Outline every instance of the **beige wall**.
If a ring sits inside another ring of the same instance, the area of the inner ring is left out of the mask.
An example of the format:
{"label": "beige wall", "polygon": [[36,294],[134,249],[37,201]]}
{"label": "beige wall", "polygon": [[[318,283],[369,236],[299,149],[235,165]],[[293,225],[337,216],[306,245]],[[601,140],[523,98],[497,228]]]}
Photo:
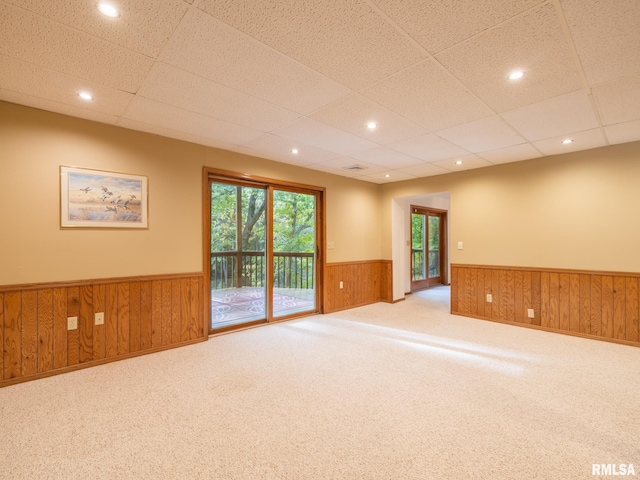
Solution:
{"label": "beige wall", "polygon": [[[1,102],[0,104],[0,285],[202,271],[202,166],[252,173],[259,176],[325,187],[327,194],[327,240],[335,243],[335,249],[327,251],[327,261],[332,262],[380,259],[379,186],[372,184],[216,149]],[[149,177],[149,230],[60,229],[59,165],[65,165],[145,175]]]}
{"label": "beige wall", "polygon": [[[382,226],[391,224],[393,199],[438,192],[449,192],[451,201],[450,230],[450,246],[455,247],[458,241],[464,241],[464,250],[450,249],[452,263],[640,272],[640,216],[637,212],[640,202],[640,142],[632,143],[496,166],[452,174],[390,184],[382,187]],[[393,232],[383,229],[382,242],[382,258],[393,258],[392,245]],[[394,257],[394,274],[405,274],[396,270]]]}

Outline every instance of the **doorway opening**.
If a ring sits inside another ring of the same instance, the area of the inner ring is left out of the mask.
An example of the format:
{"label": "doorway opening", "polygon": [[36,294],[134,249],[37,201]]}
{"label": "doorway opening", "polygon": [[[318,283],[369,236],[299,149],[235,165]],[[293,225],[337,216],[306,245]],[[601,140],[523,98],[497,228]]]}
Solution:
{"label": "doorway opening", "polygon": [[446,247],[447,217],[447,211],[411,205],[410,233],[411,245],[411,267],[410,271],[411,279],[411,291],[417,291],[437,285],[447,285],[446,275],[447,255]]}
{"label": "doorway opening", "polygon": [[205,168],[204,178],[205,196],[205,273],[207,277],[209,322],[211,333],[321,312],[322,273],[324,264],[322,243],[324,227],[324,192],[322,188],[277,181]]}

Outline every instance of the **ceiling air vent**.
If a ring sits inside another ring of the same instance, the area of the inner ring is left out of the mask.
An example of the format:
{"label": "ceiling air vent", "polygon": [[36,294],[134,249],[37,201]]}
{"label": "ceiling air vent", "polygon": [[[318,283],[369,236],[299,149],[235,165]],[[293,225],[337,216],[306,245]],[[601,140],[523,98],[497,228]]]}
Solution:
{"label": "ceiling air vent", "polygon": [[357,164],[353,164],[355,165],[347,166],[343,167],[343,169],[352,171],[356,171],[365,170],[367,167],[362,166]]}

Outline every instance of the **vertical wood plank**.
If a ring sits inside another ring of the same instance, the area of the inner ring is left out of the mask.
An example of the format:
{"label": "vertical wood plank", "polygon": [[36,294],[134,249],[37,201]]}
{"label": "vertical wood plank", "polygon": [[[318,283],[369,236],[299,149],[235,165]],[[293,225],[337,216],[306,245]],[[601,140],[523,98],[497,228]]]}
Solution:
{"label": "vertical wood plank", "polygon": [[22,358],[21,373],[23,377],[37,373],[37,359],[38,361],[37,346],[38,342],[37,337],[37,290],[28,290],[22,292],[22,327],[21,336]]}
{"label": "vertical wood plank", "polygon": [[[527,324],[531,324],[533,319],[528,318],[528,309],[533,309],[532,296],[532,271],[523,271],[523,291],[522,310],[523,322]],[[539,315],[539,311],[536,313],[534,309],[534,315]]]}
{"label": "vertical wood plank", "polygon": [[140,282],[130,282],[129,293],[129,307],[130,341],[129,348],[130,352],[136,352],[140,350],[141,342],[141,295]]}
{"label": "vertical wood plank", "polygon": [[175,279],[171,281],[171,339],[172,343],[181,343],[181,285],[179,279]]}
{"label": "vertical wood plank", "polygon": [[[67,363],[69,366],[79,364],[79,333],[77,327],[76,329],[67,331]],[[79,302],[80,291],[79,287],[71,287],[67,289],[67,317],[79,317]]]}
{"label": "vertical wood plank", "polygon": [[141,294],[140,307],[141,327],[140,349],[145,350],[151,348],[152,344],[152,332],[153,328],[152,323],[152,285],[150,281],[141,282]]}
{"label": "vertical wood plank", "polygon": [[484,318],[491,318],[491,313],[492,303],[486,303],[486,294],[492,294],[492,275],[491,270],[485,268],[484,279],[484,294],[482,300],[484,307]]}
{"label": "vertical wood plank", "polygon": [[496,319],[500,319],[500,298],[501,294],[500,285],[500,270],[494,269],[496,270],[492,270],[492,303],[491,318]]}
{"label": "vertical wood plank", "polygon": [[[188,279],[181,279],[181,310],[182,314],[181,321],[181,341],[188,341],[190,338],[190,316],[191,314],[190,309],[191,305],[191,301],[189,297],[189,283]],[[349,282],[350,284],[353,282]]]}
{"label": "vertical wood plank", "polygon": [[[190,325],[190,339],[196,339],[200,336],[202,322],[199,313],[201,309],[199,302],[199,286],[197,277],[189,279],[191,304],[190,307],[190,316],[191,320]],[[370,296],[370,302],[373,302]]]}
{"label": "vertical wood plank", "polygon": [[468,313],[472,315],[477,315],[477,268],[469,268],[469,276],[467,280],[467,285],[466,304],[468,309]]}
{"label": "vertical wood plank", "polygon": [[79,362],[84,363],[93,360],[93,325],[94,321],[93,310],[93,287],[90,285],[80,287],[80,302],[78,322],[79,344]]}
{"label": "vertical wood plank", "polygon": [[560,277],[559,273],[550,273],[549,278],[549,327],[551,328],[558,329],[560,324]]}
{"label": "vertical wood plank", "polygon": [[613,277],[614,308],[613,321],[613,332],[614,338],[624,340],[626,337],[626,307],[625,303],[626,301],[625,294],[626,290],[625,283],[625,278],[620,276]]}
{"label": "vertical wood plank", "polygon": [[509,320],[508,315],[508,300],[510,293],[508,290],[508,286],[507,277],[508,273],[504,270],[499,270],[500,291],[500,295],[499,300],[500,304],[499,311],[499,319],[504,320]]}
{"label": "vertical wood plank", "polygon": [[458,292],[459,284],[458,286],[459,281],[458,277],[459,273],[459,267],[451,267],[450,291],[451,303],[451,313],[459,313]]}
{"label": "vertical wood plank", "polygon": [[152,347],[159,347],[162,343],[162,285],[160,280],[154,280],[152,283],[152,310],[151,314],[152,326],[152,334],[151,341]]}
{"label": "vertical wood plank", "polygon": [[38,305],[37,309],[38,315],[37,323],[38,339],[38,372],[46,372],[53,369],[53,289],[41,289],[37,291],[37,299]]}
{"label": "vertical wood plank", "polygon": [[118,355],[121,355],[129,353],[129,336],[130,332],[129,315],[129,296],[130,290],[128,282],[122,282],[117,285],[118,291],[118,319],[117,342],[117,349]]}
{"label": "vertical wood plank", "polygon": [[639,334],[639,307],[638,278],[634,277],[627,277],[625,280],[625,296],[626,300],[625,304],[626,308],[625,321],[626,321],[625,332],[625,337],[627,341],[638,342],[640,341]]}
{"label": "vertical wood plank", "polygon": [[560,273],[559,276],[559,329],[566,331],[570,331],[570,275],[567,273]]}
{"label": "vertical wood plank", "polygon": [[171,298],[172,300],[171,280],[163,280],[161,286],[161,338],[161,345],[169,345],[171,342]]}
{"label": "vertical wood plank", "polygon": [[67,366],[67,288],[53,288],[53,309],[54,341],[54,369],[62,368]]}
{"label": "vertical wood plank", "polygon": [[[94,360],[104,359],[106,354],[105,323],[101,325],[94,325],[93,330],[93,340],[92,344],[93,350],[93,356]],[[103,284],[93,285],[93,301],[94,313],[103,313],[106,317],[106,286]]]}
{"label": "vertical wood plank", "polygon": [[506,270],[505,281],[506,294],[505,303],[505,311],[506,315],[505,320],[512,322],[515,321],[515,287],[514,270]]}
{"label": "vertical wood plank", "polygon": [[580,332],[580,278],[579,274],[570,274],[569,285],[569,330],[573,332]]}
{"label": "vertical wood plank", "polygon": [[117,356],[118,352],[118,285],[114,283],[106,284],[106,290],[105,327],[105,357],[108,358]]}
{"label": "vertical wood plank", "polygon": [[535,271],[531,273],[531,297],[532,307],[534,311],[534,318],[530,320],[532,325],[541,325],[541,309],[542,297],[541,288],[542,290],[541,272]]}
{"label": "vertical wood plank", "polygon": [[4,297],[4,378],[6,380],[20,377],[22,370],[21,323],[22,314],[21,310],[22,306],[21,292],[5,292]]}
{"label": "vertical wood plank", "polygon": [[486,297],[484,293],[485,287],[484,274],[486,270],[482,268],[478,268],[476,276],[476,315],[483,317],[485,316],[485,301]]}
{"label": "vertical wood plank", "polygon": [[579,332],[589,334],[591,331],[590,324],[591,326],[591,276],[587,274],[579,274],[580,288],[580,295]]}
{"label": "vertical wood plank", "polygon": [[602,276],[598,275],[591,275],[591,304],[590,327],[590,333],[593,335],[600,336],[602,331]]}
{"label": "vertical wood plank", "polygon": [[613,321],[614,311],[613,278],[614,277],[606,275],[602,277],[602,315],[601,319],[602,323],[601,330],[601,336],[609,338],[613,338],[614,334],[614,326]]}
{"label": "vertical wood plank", "polygon": [[514,287],[514,310],[513,321],[521,323],[526,323],[526,317],[524,309],[524,280],[522,271],[513,271]]}
{"label": "vertical wood plank", "polygon": [[543,327],[550,327],[550,272],[541,272],[541,310],[540,317],[541,323],[539,324]]}
{"label": "vertical wood plank", "polygon": [[4,294],[0,291],[0,380],[4,379],[4,347],[5,349],[4,340]]}

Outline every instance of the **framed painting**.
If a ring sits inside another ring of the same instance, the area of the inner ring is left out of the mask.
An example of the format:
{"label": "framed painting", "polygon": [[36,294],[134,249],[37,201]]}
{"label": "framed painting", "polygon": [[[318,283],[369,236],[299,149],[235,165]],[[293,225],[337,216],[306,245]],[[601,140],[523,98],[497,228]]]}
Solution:
{"label": "framed painting", "polygon": [[95,170],[71,167],[60,166],[61,181],[60,185],[61,205],[61,227],[118,228],[148,228],[148,178],[143,176]]}

